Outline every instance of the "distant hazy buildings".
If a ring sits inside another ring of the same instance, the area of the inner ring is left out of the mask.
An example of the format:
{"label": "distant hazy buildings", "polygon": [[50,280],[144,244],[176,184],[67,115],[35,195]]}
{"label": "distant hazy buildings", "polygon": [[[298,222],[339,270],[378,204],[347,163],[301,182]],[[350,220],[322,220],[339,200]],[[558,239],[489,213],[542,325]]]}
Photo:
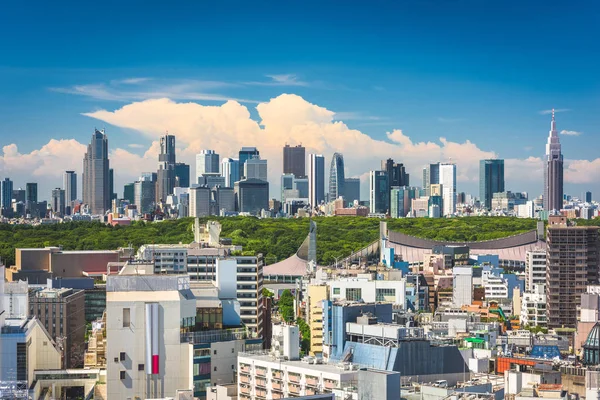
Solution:
{"label": "distant hazy buildings", "polygon": [[197,184],[198,178],[204,174],[208,174],[219,173],[219,155],[213,150],[203,150],[198,154],[196,156],[196,172],[195,176]]}
{"label": "distant hazy buildings", "polygon": [[12,204],[13,182],[8,178],[6,178],[1,182],[0,187],[1,191],[0,196],[0,206],[1,204],[3,214],[6,213],[10,213],[12,209]]}
{"label": "distant hazy buildings", "polygon": [[585,194],[585,202],[587,203],[591,203],[592,201],[592,193],[589,191],[588,190]]}
{"label": "distant hazy buildings", "polygon": [[325,161],[324,156],[316,154],[310,154],[309,157],[308,178],[309,194],[308,196],[311,207],[315,207],[325,200]]}
{"label": "distant hazy buildings", "polygon": [[344,185],[344,197],[347,203],[355,201],[360,201],[360,178],[346,178]]}
{"label": "distant hazy buildings", "polygon": [[344,161],[342,153],[334,153],[332,159],[330,167],[329,184],[329,196],[328,201],[334,201],[339,197],[344,195],[345,174],[344,169]]}
{"label": "distant hazy buildings", "polygon": [[553,109],[552,114],[551,128],[546,146],[546,155],[544,173],[544,194],[543,198],[544,204],[544,210],[549,211],[558,210],[562,209],[563,201],[563,156],[561,152],[561,146],[556,128],[555,118]]}
{"label": "distant hazy buildings", "polygon": [[238,154],[239,168],[239,179],[245,178],[244,173],[244,165],[247,160],[260,156],[259,150],[255,147],[242,147]]}
{"label": "distant hazy buildings", "polygon": [[159,161],[157,174],[157,178],[156,201],[166,201],[167,197],[168,196],[173,193],[173,189],[175,186],[176,175],[175,168],[176,161],[175,144],[175,136],[167,134],[160,138],[160,146]]}
{"label": "distant hazy buildings", "polygon": [[225,180],[225,186],[233,188],[234,183],[240,180],[240,164],[238,159],[232,158],[223,158],[221,165],[221,173]]}
{"label": "distant hazy buildings", "polygon": [[72,210],[75,200],[77,200],[77,174],[73,171],[65,171],[63,178],[63,188],[65,195],[65,213],[68,215],[72,214]]}
{"label": "distant hazy buildings", "polygon": [[65,215],[66,206],[65,205],[65,190],[58,188],[52,189],[51,197],[52,211],[61,215]]}
{"label": "distant hazy buildings", "polygon": [[255,179],[244,179],[235,183],[234,189],[236,200],[236,207],[239,212],[248,213],[254,215],[258,214],[263,209],[268,209],[269,201],[269,183],[266,181]]}
{"label": "distant hazy buildings", "polygon": [[256,179],[264,181],[268,181],[267,174],[267,160],[261,159],[257,156],[250,159],[246,160],[244,167],[244,177],[247,179]]}
{"label": "distant hazy buildings", "polygon": [[190,165],[183,163],[175,163],[175,186],[178,187],[186,188],[190,187]]}
{"label": "distant hazy buildings", "polygon": [[305,149],[302,145],[298,145],[293,147],[286,144],[283,150],[283,174],[294,174],[294,176],[298,178],[302,178],[306,176],[305,159]]}
{"label": "distant hazy buildings", "polygon": [[451,163],[443,163],[439,165],[439,182],[442,186],[443,208],[443,215],[445,216],[453,214],[456,212],[456,165]]}
{"label": "distant hazy buildings", "polygon": [[154,209],[156,198],[156,174],[151,173],[149,174],[142,174],[140,180],[135,182],[134,191],[134,202],[137,207],[138,212],[143,214],[152,212]]}
{"label": "distant hazy buildings", "polygon": [[129,204],[135,204],[135,183],[129,183],[124,185],[123,199],[129,202]]}
{"label": "distant hazy buildings", "polygon": [[83,191],[83,202],[88,205],[90,214],[100,215],[110,209],[111,195],[109,181],[108,139],[103,130],[101,131],[95,130],[90,143],[84,156],[82,181]]}
{"label": "distant hazy buildings", "polygon": [[370,196],[369,201],[371,213],[380,213],[387,214],[389,211],[389,192],[388,173],[385,171],[370,171],[370,176],[369,180],[370,184]]}
{"label": "distant hazy buildings", "polygon": [[480,161],[480,176],[479,187],[481,204],[487,209],[491,209],[493,194],[503,192],[505,191],[504,168],[504,160],[500,159],[488,159]]}
{"label": "distant hazy buildings", "polygon": [[439,171],[440,167],[439,163],[435,164],[430,164],[423,168],[422,181],[423,179],[423,188],[425,191],[425,195],[428,196],[430,195],[431,185],[440,183],[439,179],[440,179]]}

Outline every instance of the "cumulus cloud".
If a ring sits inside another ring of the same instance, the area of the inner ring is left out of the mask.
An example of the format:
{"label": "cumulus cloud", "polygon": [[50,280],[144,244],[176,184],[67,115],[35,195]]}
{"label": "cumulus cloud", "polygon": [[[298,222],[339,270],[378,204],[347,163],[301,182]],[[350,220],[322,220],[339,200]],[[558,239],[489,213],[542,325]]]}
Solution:
{"label": "cumulus cloud", "polygon": [[[421,170],[425,164],[440,161],[457,163],[458,190],[476,192],[476,183],[479,177],[479,160],[495,157],[499,154],[481,148],[472,141],[456,142],[443,137],[431,141],[418,140],[399,129],[391,130],[383,139],[375,139],[337,119],[339,114],[292,94],[283,94],[255,107],[259,118],[253,119],[248,108],[236,101],[229,100],[218,106],[176,101],[166,98],[152,99],[130,103],[118,109],[89,112],[84,115],[118,127],[137,131],[144,138],[152,141],[152,145],[143,154],[139,153],[140,145],[128,145],[135,153],[121,147],[111,150],[111,166],[115,169],[116,191],[121,192],[123,183],[134,181],[141,172],[156,170],[158,150],[158,138],[167,131],[177,136],[178,160],[189,163],[194,171],[195,154],[204,149],[213,149],[223,157],[236,157],[238,149],[244,146],[257,146],[263,158],[268,159],[268,171],[272,195],[277,195],[282,167],[282,145],[304,144],[308,153],[324,154],[328,168],[333,152],[344,153],[347,176],[361,176],[363,198],[367,195],[366,178],[369,170],[379,169],[381,160],[391,157],[406,165],[413,185],[421,185]],[[82,159],[86,146],[74,140],[52,140],[40,149],[22,155],[15,144],[5,146],[0,160],[0,171],[5,176],[33,177],[49,186],[44,191],[61,184],[60,176],[65,169],[73,169],[81,173]],[[538,187],[540,193],[543,176],[543,160],[537,156],[524,159],[505,159],[507,185],[510,190],[525,190]],[[567,161],[565,171],[565,181],[569,183],[588,183],[600,173],[600,159],[592,161]]]}
{"label": "cumulus cloud", "polygon": [[582,134],[582,132],[569,130],[563,130],[559,133],[562,135],[573,136],[578,136]]}

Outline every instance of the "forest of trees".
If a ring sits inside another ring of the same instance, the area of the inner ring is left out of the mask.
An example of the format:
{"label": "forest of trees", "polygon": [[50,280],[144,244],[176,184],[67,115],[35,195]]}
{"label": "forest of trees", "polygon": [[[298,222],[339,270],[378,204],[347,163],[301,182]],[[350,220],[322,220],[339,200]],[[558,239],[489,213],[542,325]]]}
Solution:
{"label": "forest of trees", "polygon": [[[190,243],[193,239],[193,217],[154,223],[134,222],[131,226],[115,227],[96,222],[76,222],[36,226],[0,224],[0,256],[6,265],[14,265],[15,248],[54,246],[62,246],[64,250],[111,249],[131,245],[137,248],[143,244],[158,243]],[[262,253],[268,265],[281,260],[294,254],[308,234],[309,218],[287,219],[259,219],[252,217],[210,217],[222,223],[222,237],[231,238],[234,244],[243,246],[245,253]],[[414,218],[408,219],[387,219],[389,229],[424,238],[447,241],[476,241],[494,239],[522,233],[536,228],[536,220],[501,217],[467,217],[463,218],[441,219]],[[335,257],[342,257],[362,248],[378,238],[380,220],[375,218],[345,217],[317,217],[317,256],[319,264],[325,265],[334,261]],[[586,221],[576,220],[579,225],[600,225],[600,219]],[[200,223],[204,223],[210,218],[203,218]]]}

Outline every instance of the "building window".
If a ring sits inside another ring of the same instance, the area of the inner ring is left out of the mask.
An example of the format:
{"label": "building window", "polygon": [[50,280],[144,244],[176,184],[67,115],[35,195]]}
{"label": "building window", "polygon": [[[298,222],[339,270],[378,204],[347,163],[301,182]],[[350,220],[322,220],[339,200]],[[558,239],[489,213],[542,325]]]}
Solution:
{"label": "building window", "polygon": [[123,328],[127,328],[130,327],[130,308],[123,308]]}
{"label": "building window", "polygon": [[217,355],[217,350],[214,350],[213,354],[216,355]]}
{"label": "building window", "polygon": [[126,376],[126,371],[120,371],[120,380],[125,380]]}
{"label": "building window", "polygon": [[217,371],[217,367],[215,365],[214,369],[215,373]]}
{"label": "building window", "polygon": [[234,352],[234,348],[232,348],[231,351],[232,355]]}
{"label": "building window", "polygon": [[350,301],[358,301],[363,298],[362,297],[362,292],[361,288],[347,288],[346,291],[346,299]]}
{"label": "building window", "polygon": [[335,287],[334,289],[333,287],[333,294],[335,295],[339,295],[340,293],[340,289],[339,287]]}
{"label": "building window", "polygon": [[126,353],[124,352],[120,352],[120,361],[125,361],[126,357]]}
{"label": "building window", "polygon": [[395,288],[383,288],[381,289],[376,289],[376,301],[394,301],[396,293],[395,292]]}

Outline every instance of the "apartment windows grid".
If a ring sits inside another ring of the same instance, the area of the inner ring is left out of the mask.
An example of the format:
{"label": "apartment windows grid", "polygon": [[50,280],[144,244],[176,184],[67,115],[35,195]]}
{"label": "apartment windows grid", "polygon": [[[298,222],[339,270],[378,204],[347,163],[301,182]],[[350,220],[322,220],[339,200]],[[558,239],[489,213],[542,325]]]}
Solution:
{"label": "apartment windows grid", "polygon": [[376,289],[376,301],[389,301],[390,298],[393,299],[395,298],[396,292],[395,288],[383,288],[379,289],[380,288]]}
{"label": "apartment windows grid", "polygon": [[360,288],[347,288],[346,291],[346,299],[349,301],[358,301],[363,298],[362,297],[362,289]]}

